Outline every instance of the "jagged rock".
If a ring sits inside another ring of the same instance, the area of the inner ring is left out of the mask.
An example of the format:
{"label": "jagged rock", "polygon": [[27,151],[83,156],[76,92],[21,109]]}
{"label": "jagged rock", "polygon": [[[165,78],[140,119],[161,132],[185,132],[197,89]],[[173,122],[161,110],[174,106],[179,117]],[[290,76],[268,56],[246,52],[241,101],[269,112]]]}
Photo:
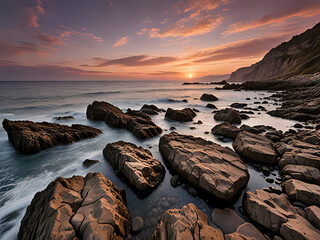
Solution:
{"label": "jagged rock", "polygon": [[315,205],[320,206],[320,186],[318,185],[306,183],[299,180],[293,179],[291,179],[283,183],[283,187],[288,196],[295,201],[298,201],[304,203],[308,205]]}
{"label": "jagged rock", "polygon": [[97,163],[99,163],[99,160],[93,160],[87,159],[83,162],[83,166],[88,167],[89,167]]}
{"label": "jagged rock", "polygon": [[227,109],[224,109],[217,111],[215,115],[214,114],[214,119],[218,121],[223,121],[228,122],[232,124],[240,124],[241,122],[241,117],[238,111],[235,110],[230,108],[225,108]]}
{"label": "jagged rock", "polygon": [[153,105],[144,104],[141,108],[140,111],[141,111],[147,114],[152,115],[157,115],[160,111],[161,113],[161,108],[160,110],[157,106]]}
{"label": "jagged rock", "polygon": [[81,140],[95,137],[103,132],[98,129],[78,124],[73,124],[70,128],[69,126],[45,122],[39,123],[40,122],[24,121],[11,121],[5,118],[2,123],[4,128],[7,132],[9,140],[15,148],[18,151],[24,154],[36,153],[42,150],[47,149],[53,147],[57,145],[63,145],[72,143]]}
{"label": "jagged rock", "polygon": [[235,108],[243,108],[247,106],[249,104],[245,103],[233,103],[229,106]]}
{"label": "jagged rock", "polygon": [[141,191],[148,191],[158,186],[164,177],[165,169],[158,159],[153,158],[152,154],[149,150],[139,147],[134,144],[122,141],[117,141],[119,142],[110,143],[104,148],[103,153],[104,157],[108,160],[116,172],[124,175],[135,188]]}
{"label": "jagged rock", "polygon": [[130,216],[125,201],[124,193],[121,191],[100,173],[88,173],[86,177],[76,176],[69,178],[58,178],[54,181],[50,183],[46,189],[36,194],[28,208],[22,221],[17,239],[60,239],[64,240],[75,239],[125,239],[130,230]]}
{"label": "jagged rock", "polygon": [[301,165],[314,167],[318,169],[320,168],[320,157],[313,155],[314,154],[304,153],[287,152],[285,153],[284,153],[282,157],[278,163],[279,168],[283,168],[287,165]]}
{"label": "jagged rock", "polygon": [[245,131],[243,131],[238,134],[233,144],[233,147],[238,154],[244,158],[245,158],[252,161],[266,163],[270,163],[268,164],[274,163],[277,157],[277,155],[273,148],[271,141],[267,138],[263,136],[255,134]]}
{"label": "jagged rock", "polygon": [[320,208],[316,206],[311,206],[304,209],[306,214],[306,217],[310,223],[312,223],[315,228],[320,229]]}
{"label": "jagged rock", "polygon": [[171,168],[175,170],[179,175],[190,183],[196,186],[202,190],[219,199],[224,200],[231,200],[247,183],[249,178],[248,171],[245,165],[241,160],[238,155],[228,148],[223,147],[215,143],[191,136],[187,135],[181,135],[177,133],[171,133],[165,135],[160,138],[159,148],[162,155],[166,160]]}
{"label": "jagged rock", "polygon": [[237,135],[240,131],[237,127],[227,122],[222,122],[224,123],[221,123],[212,128],[211,132],[213,133],[211,134],[223,136],[231,139],[235,139]]}
{"label": "jagged rock", "polygon": [[269,193],[265,191],[261,190],[256,190],[255,193],[250,192],[246,192],[244,200],[244,207],[250,219],[259,224],[270,230],[274,233],[282,236],[285,240],[298,239],[320,239],[320,231],[312,226],[308,221],[299,214],[297,209],[291,205],[290,201],[283,195],[279,195],[274,193]]}
{"label": "jagged rock", "polygon": [[223,233],[218,229],[211,227],[208,223],[207,216],[194,205],[191,203],[184,206],[180,209],[170,209],[166,211],[163,215],[161,220],[158,225],[151,238],[153,240],[164,240],[171,239],[169,240],[188,239],[201,239],[205,240],[207,239],[224,240]]}
{"label": "jagged rock", "polygon": [[205,101],[218,101],[218,98],[215,96],[211,94],[205,94],[207,93],[203,94],[200,98],[200,100]]}
{"label": "jagged rock", "polygon": [[303,181],[308,183],[320,185],[320,172],[317,168],[308,166],[298,165],[287,165],[281,170],[281,174],[284,175],[290,175],[292,178]]}
{"label": "jagged rock", "polygon": [[150,117],[143,113],[144,112],[130,110],[128,113],[123,113],[121,109],[106,102],[101,102],[95,101],[90,105],[88,106],[86,114],[88,119],[98,121],[105,121],[109,125],[113,127],[121,128],[125,128],[132,132],[136,137],[143,139],[153,137],[158,135],[162,133],[162,129],[153,122]]}
{"label": "jagged rock", "polygon": [[147,120],[151,120],[151,118],[147,113],[137,110],[133,110],[129,108],[126,113],[127,114],[134,117],[139,117]]}
{"label": "jagged rock", "polygon": [[72,116],[61,116],[57,117],[53,117],[53,120],[61,121],[62,120],[71,120],[76,119]]}
{"label": "jagged rock", "polygon": [[169,108],[168,108],[166,112],[165,117],[166,118],[177,121],[192,121],[196,114],[191,108],[187,108],[180,110],[176,110]]}

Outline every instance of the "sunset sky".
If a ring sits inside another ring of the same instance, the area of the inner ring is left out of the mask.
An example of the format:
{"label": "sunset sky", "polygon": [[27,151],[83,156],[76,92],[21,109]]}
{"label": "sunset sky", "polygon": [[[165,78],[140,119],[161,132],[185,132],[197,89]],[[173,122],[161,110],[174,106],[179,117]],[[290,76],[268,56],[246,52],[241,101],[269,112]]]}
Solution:
{"label": "sunset sky", "polygon": [[53,0],[0,0],[0,81],[11,80],[179,80],[196,79],[204,76],[229,74],[239,68],[250,65],[260,60],[270,49],[315,25],[320,19],[320,0],[196,0]]}

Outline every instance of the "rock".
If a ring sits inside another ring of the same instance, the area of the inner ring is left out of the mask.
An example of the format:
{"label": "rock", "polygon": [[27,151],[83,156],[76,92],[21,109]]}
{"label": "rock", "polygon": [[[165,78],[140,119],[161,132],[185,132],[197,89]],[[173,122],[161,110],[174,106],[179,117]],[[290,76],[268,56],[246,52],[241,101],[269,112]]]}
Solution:
{"label": "rock", "polygon": [[188,100],[187,99],[183,99],[182,102],[188,103]]}
{"label": "rock", "polygon": [[229,106],[235,108],[243,108],[247,106],[249,104],[245,103],[233,103]]}
{"label": "rock", "polygon": [[264,166],[263,165],[261,169],[262,173],[266,176],[269,176],[270,175],[270,171],[268,167]]}
{"label": "rock", "polygon": [[162,133],[162,129],[158,126],[151,120],[149,116],[143,115],[132,110],[127,113],[123,113],[119,108],[110,104],[111,103],[94,101],[91,105],[88,106],[86,114],[88,119],[96,121],[105,121],[109,125],[113,127],[120,128],[124,128],[132,132],[137,138],[143,139],[153,137],[158,135]]}
{"label": "rock", "polygon": [[241,234],[243,236],[245,236],[245,239],[264,240],[268,240],[266,238],[255,226],[248,222],[246,222],[238,227],[236,233]]}
{"label": "rock", "polygon": [[147,114],[141,111],[133,110],[129,108],[129,110],[128,108],[126,114],[131,116],[134,117],[139,117],[143,119],[145,119],[151,121],[151,117]]}
{"label": "rock", "polygon": [[203,124],[203,123],[201,120],[197,120],[199,121],[195,124]]}
{"label": "rock", "polygon": [[93,160],[87,159],[83,162],[83,166],[88,167],[89,167],[97,163],[99,163],[99,160]]}
{"label": "rock", "polygon": [[287,165],[301,165],[314,167],[318,169],[320,168],[320,157],[311,154],[305,153],[301,153],[289,152],[285,152],[282,157],[278,163],[279,168],[283,168]]}
{"label": "rock", "polygon": [[217,109],[217,107],[213,104],[209,103],[205,106],[208,108],[213,109]]}
{"label": "rock", "polygon": [[318,229],[320,229],[320,208],[316,206],[311,206],[304,209],[306,214],[306,216],[309,222],[313,224],[312,225]]}
{"label": "rock", "polygon": [[235,139],[237,135],[240,131],[237,127],[227,122],[222,122],[224,123],[221,123],[212,128],[211,132],[213,133],[211,134],[223,136],[231,139]]}
{"label": "rock", "polygon": [[251,220],[257,223],[270,230],[275,234],[280,235],[286,240],[297,239],[320,239],[320,231],[313,227],[306,219],[299,215],[298,210],[290,204],[289,200],[285,196],[267,192],[262,190],[256,190],[255,193],[250,192],[246,192],[244,199],[244,208]]}
{"label": "rock", "polygon": [[224,233],[225,234],[236,232],[238,227],[246,222],[233,210],[228,208],[223,209],[215,208],[212,213],[211,218],[212,222],[221,229]]}
{"label": "rock", "polygon": [[160,111],[161,113],[161,108],[160,110],[157,106],[153,105],[144,104],[141,108],[140,111],[141,111],[147,114],[151,115],[155,115],[159,114]]}
{"label": "rock", "polygon": [[303,125],[298,123],[297,123],[292,127],[299,128],[303,128]]}
{"label": "rock", "polygon": [[130,218],[127,206],[126,207],[124,192],[119,190],[112,182],[108,180],[100,173],[88,173],[86,177],[76,176],[69,178],[58,178],[54,181],[50,183],[46,189],[36,194],[28,208],[22,221],[17,239],[109,239],[113,238],[120,239],[124,239],[130,231]]}
{"label": "rock", "polygon": [[172,187],[177,188],[175,187],[179,186],[179,180],[180,182],[179,175],[174,175],[170,180],[170,182],[172,186]]}
{"label": "rock", "polygon": [[53,147],[57,145],[63,145],[72,143],[81,140],[85,139],[92,138],[102,133],[103,132],[98,129],[78,124],[73,124],[70,128],[69,126],[45,122],[39,123],[40,122],[24,121],[11,121],[5,118],[2,124],[8,135],[8,138],[17,151],[26,154],[36,153],[49,148]]}
{"label": "rock", "polygon": [[274,179],[270,178],[266,178],[266,181],[269,183],[273,183],[274,181]]}
{"label": "rock", "polygon": [[308,183],[320,185],[320,172],[317,168],[308,166],[296,165],[289,165],[291,164],[287,165],[281,170],[281,174],[286,175],[290,175],[292,178],[303,181]]}
{"label": "rock", "polygon": [[142,218],[137,216],[133,218],[132,221],[132,231],[135,232],[136,232],[140,231],[143,227],[144,226],[144,222]]}
{"label": "rock", "polygon": [[187,189],[188,193],[192,195],[193,196],[197,196],[198,193],[196,189],[190,187],[190,188]]}
{"label": "rock", "polygon": [[225,108],[227,109],[220,110],[214,115],[214,119],[218,121],[223,121],[228,122],[232,124],[240,124],[241,122],[241,118],[239,112],[235,110],[230,108]]}
{"label": "rock", "polygon": [[163,166],[160,161],[154,158],[149,150],[139,147],[134,144],[122,141],[117,141],[119,142],[110,143],[104,148],[103,153],[104,157],[108,160],[115,171],[124,175],[133,186],[137,189],[141,191],[149,191],[158,186],[163,179],[164,178],[165,170]]}
{"label": "rock", "polygon": [[162,155],[168,163],[168,165],[187,181],[200,189],[221,200],[231,200],[247,183],[249,178],[247,169],[245,165],[241,160],[238,155],[234,153],[231,149],[223,147],[215,143],[191,136],[187,135],[181,135],[177,133],[172,133],[164,135],[160,139],[159,148]]}
{"label": "rock", "polygon": [[320,206],[320,186],[318,185],[306,183],[299,180],[293,179],[291,179],[283,183],[282,187],[283,187],[285,191],[292,200],[301,202],[306,204],[307,205],[315,205]]}
{"label": "rock", "polygon": [[165,118],[172,120],[179,121],[192,121],[196,114],[191,108],[187,108],[180,110],[176,110],[169,108],[168,108],[165,115]]}
{"label": "rock", "polygon": [[171,127],[170,128],[171,131],[173,131],[177,129],[173,126]]}
{"label": "rock", "polygon": [[251,118],[249,117],[251,116],[245,115],[247,114],[240,113],[240,118],[243,120]]}
{"label": "rock", "polygon": [[205,101],[218,101],[218,98],[215,96],[211,94],[203,94],[200,98],[200,100]]}
{"label": "rock", "polygon": [[265,137],[260,135],[255,134],[245,131],[243,131],[238,134],[233,144],[233,147],[238,154],[244,158],[255,162],[259,162],[271,164],[274,163],[277,157],[276,153],[273,148],[271,141]]}
{"label": "rock", "polygon": [[155,231],[150,239],[155,240],[164,240],[171,239],[169,240],[188,239],[201,239],[205,240],[207,239],[224,240],[223,233],[218,229],[211,227],[208,223],[207,216],[194,205],[191,203],[184,206],[180,209],[170,209],[166,211],[163,215],[161,220],[157,226]]}
{"label": "rock", "polygon": [[76,119],[72,116],[61,116],[57,117],[53,117],[53,120],[59,121],[64,120],[71,120]]}

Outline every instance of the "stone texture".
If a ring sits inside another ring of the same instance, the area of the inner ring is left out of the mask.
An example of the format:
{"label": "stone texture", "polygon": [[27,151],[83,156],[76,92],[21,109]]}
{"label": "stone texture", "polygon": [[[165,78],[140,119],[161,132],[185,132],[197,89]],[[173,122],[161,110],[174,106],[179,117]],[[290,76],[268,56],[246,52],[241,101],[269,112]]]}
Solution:
{"label": "stone texture", "polygon": [[50,183],[46,189],[37,193],[29,206],[21,223],[18,239],[59,239],[63,240],[88,239],[124,239],[128,234],[130,230],[130,218],[123,193],[100,173],[88,173],[86,177],[76,176],[69,178],[58,178],[54,181]]}
{"label": "stone texture", "polygon": [[159,185],[163,179],[165,174],[165,169],[158,159],[153,158],[152,154],[149,150],[139,147],[134,144],[122,141],[117,141],[119,142],[110,143],[106,146],[103,152],[104,157],[108,160],[115,171],[124,175],[133,186],[137,189],[141,191],[146,191],[151,190]]}
{"label": "stone texture", "polygon": [[[310,166],[315,168],[320,169],[320,157],[315,155],[303,152],[298,153],[292,152],[285,152],[280,160],[278,164],[279,168],[283,168],[287,165],[297,165]],[[288,149],[291,150],[293,149]]]}
{"label": "stone texture", "polygon": [[233,147],[236,152],[242,157],[252,161],[272,164],[273,163],[274,163],[277,157],[276,153],[273,148],[272,143],[269,139],[263,136],[255,134],[246,131],[242,131],[244,132],[239,133],[233,144]]}
{"label": "stone texture", "polygon": [[240,131],[237,127],[227,122],[222,122],[224,123],[221,123],[212,128],[211,133],[212,131],[212,134],[221,136],[226,137],[231,139],[235,139],[237,135]]}
{"label": "stone texture", "polygon": [[200,98],[200,100],[205,101],[218,101],[218,98],[215,96],[211,94],[205,94],[207,93],[203,94]]}
{"label": "stone texture", "polygon": [[303,181],[308,183],[320,185],[320,172],[317,168],[308,166],[298,165],[287,165],[281,170],[281,174],[284,175],[290,175],[292,178]]}
{"label": "stone texture", "polygon": [[308,221],[299,214],[297,209],[291,205],[290,201],[283,195],[280,195],[262,190],[256,190],[255,193],[247,192],[244,199],[244,206],[245,210],[250,218],[255,222],[261,225],[270,230],[275,234],[280,235],[286,240],[297,239],[311,240],[320,238],[320,231],[312,226]]}
{"label": "stone texture", "polygon": [[223,233],[218,229],[211,227],[208,223],[207,216],[194,205],[191,203],[184,206],[180,209],[170,209],[166,211],[163,215],[161,220],[158,225],[151,238],[153,240],[165,240],[169,239],[171,240],[186,239],[202,239],[204,240],[209,239],[220,240],[224,240]]}
{"label": "stone texture", "polygon": [[306,183],[299,180],[293,179],[291,179],[283,183],[283,187],[285,191],[289,196],[289,197],[295,201],[301,202],[306,204],[307,205],[315,205],[320,206],[320,186],[313,184]]}
{"label": "stone texture", "polygon": [[221,146],[215,143],[191,136],[187,135],[181,135],[177,133],[170,133],[161,137],[159,147],[161,153],[171,168],[176,171],[179,175],[190,183],[213,196],[221,200],[229,200],[236,196],[239,191],[247,184],[249,178],[248,171],[246,167],[237,154],[230,149]]}
{"label": "stone texture", "polygon": [[227,109],[224,109],[217,111],[215,115],[214,114],[214,119],[217,121],[221,121],[228,122],[232,124],[240,124],[241,122],[241,117],[238,111],[235,110],[230,108],[225,108]]}
{"label": "stone texture", "polygon": [[161,113],[161,108],[160,110],[157,106],[153,105],[144,104],[141,108],[140,111],[141,111],[147,114],[151,115],[155,115],[159,114],[160,111]]}
{"label": "stone texture", "polygon": [[169,108],[168,108],[165,115],[165,118],[172,120],[179,121],[192,121],[196,114],[193,109],[189,108],[187,108],[180,110],[176,110]]}
{"label": "stone texture", "polygon": [[87,107],[86,115],[88,119],[96,121],[105,121],[109,125],[113,127],[120,128],[124,128],[132,132],[137,138],[143,139],[153,137],[158,135],[162,133],[162,129],[153,122],[147,114],[143,114],[143,112],[137,113],[139,112],[131,110],[127,113],[123,113],[121,109],[106,102],[101,102],[95,101]]}
{"label": "stone texture", "polygon": [[311,224],[318,229],[320,229],[320,208],[316,206],[311,206],[304,209],[306,214],[306,217]]}
{"label": "stone texture", "polygon": [[72,143],[81,140],[94,137],[102,133],[99,129],[94,128],[78,124],[73,124],[70,128],[69,126],[45,122],[40,123],[36,122],[28,121],[11,121],[5,118],[3,122],[3,127],[7,132],[9,140],[15,148],[18,151],[24,154],[36,153],[43,150],[53,147],[57,145],[63,145]]}

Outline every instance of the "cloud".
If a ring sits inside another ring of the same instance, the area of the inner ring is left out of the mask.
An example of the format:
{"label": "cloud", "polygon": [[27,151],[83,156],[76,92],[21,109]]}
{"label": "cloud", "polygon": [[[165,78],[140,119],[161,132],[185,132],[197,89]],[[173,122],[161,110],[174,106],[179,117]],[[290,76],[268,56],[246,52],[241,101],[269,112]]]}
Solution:
{"label": "cloud", "polygon": [[58,37],[53,36],[46,34],[44,34],[40,33],[42,34],[37,34],[35,37],[39,40],[51,45],[61,45],[62,43],[61,39]]}
{"label": "cloud", "polygon": [[21,55],[29,53],[35,53],[40,54],[38,53],[43,53],[48,52],[41,46],[33,43],[25,42],[21,42],[18,44],[9,43],[4,41],[3,41],[1,42],[0,43],[0,57],[2,58],[6,58],[11,57],[17,55]]}
{"label": "cloud", "polygon": [[144,28],[142,29],[138,32],[136,32],[137,35],[141,35],[145,34],[148,30],[148,28]]}
{"label": "cloud", "polygon": [[173,7],[177,8],[178,13],[183,13],[192,12],[191,17],[192,15],[194,16],[198,14],[202,11],[207,11],[215,9],[221,4],[227,3],[225,2],[227,1],[219,0],[181,0]]}
{"label": "cloud", "polygon": [[105,60],[95,66],[97,67],[101,67],[115,65],[126,66],[130,67],[139,66],[150,66],[161,65],[173,62],[177,60],[177,58],[175,57],[168,57],[170,56],[164,57],[157,57],[151,58],[147,55],[135,55],[137,56],[133,56],[122,58],[110,60]]}
{"label": "cloud", "polygon": [[154,28],[149,31],[149,36],[152,37],[164,38],[169,37],[189,37],[191,36],[204,34],[210,32],[219,25],[222,21],[222,17],[221,16],[215,17],[210,16],[212,15],[208,15],[204,16],[195,18],[183,18],[176,22],[173,26],[169,26],[168,28],[161,30],[158,28]]}
{"label": "cloud", "polygon": [[306,18],[318,15],[320,15],[320,3],[317,3],[316,5],[303,8],[303,7],[299,6],[295,8],[284,11],[279,13],[273,14],[265,15],[257,20],[246,23],[244,23],[241,21],[233,24],[229,26],[228,30],[223,33],[225,35],[240,32],[246,31],[251,29],[255,29],[264,26],[272,24],[278,25],[283,22],[289,19],[297,17],[302,18]]}
{"label": "cloud", "polygon": [[181,75],[181,72],[171,71],[157,71],[159,72],[147,73],[148,75],[157,76],[172,75]]}
{"label": "cloud", "polygon": [[93,40],[98,42],[102,42],[103,40],[102,38],[95,35],[91,33],[77,31],[71,30],[66,30],[62,32],[61,31],[60,36],[63,38],[72,37],[70,36],[75,36],[85,38],[89,38]]}
{"label": "cloud", "polygon": [[127,36],[125,37],[123,37],[117,40],[113,45],[113,47],[118,47],[124,45],[126,45],[128,42],[128,38],[130,37]]}
{"label": "cloud", "polygon": [[38,22],[39,16],[44,16],[46,13],[45,9],[43,8],[43,4],[42,0],[36,0],[31,2],[34,6],[25,8],[25,21],[27,24],[28,25],[34,28],[38,28],[39,27],[39,23]]}

